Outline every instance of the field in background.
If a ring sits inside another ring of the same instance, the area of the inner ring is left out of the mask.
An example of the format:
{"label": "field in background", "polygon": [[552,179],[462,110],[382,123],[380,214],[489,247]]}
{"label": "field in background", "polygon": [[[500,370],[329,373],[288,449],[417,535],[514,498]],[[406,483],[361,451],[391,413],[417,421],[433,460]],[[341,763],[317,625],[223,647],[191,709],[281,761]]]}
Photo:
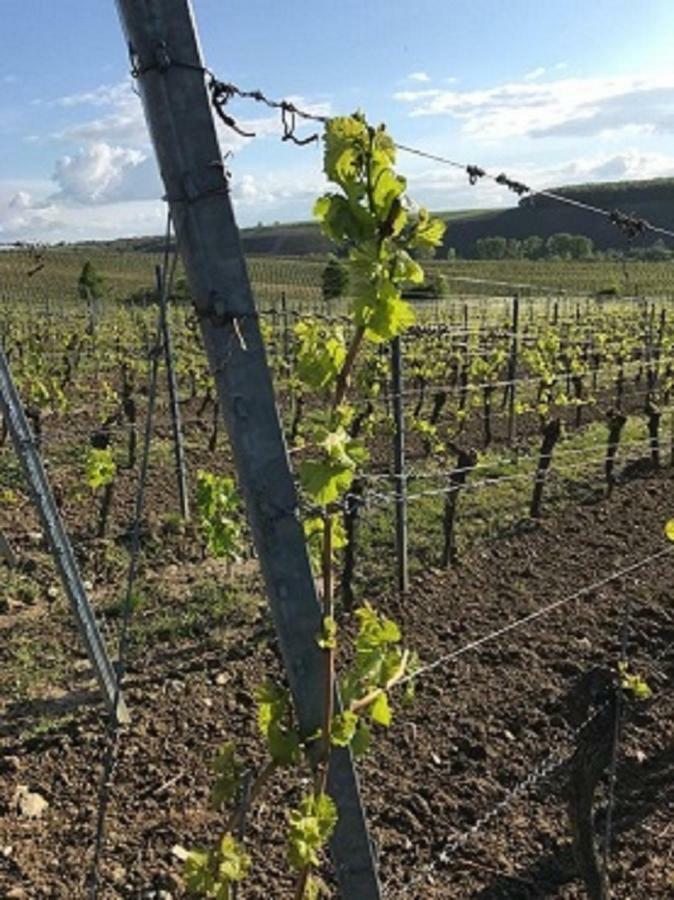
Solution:
{"label": "field in background", "polygon": [[[553,298],[564,295],[585,295],[607,290],[624,297],[674,297],[674,266],[666,262],[576,262],[572,261],[484,260],[486,261],[425,262],[428,273],[439,273],[447,278],[448,301],[474,296],[509,297],[516,289],[523,297],[541,295]],[[78,299],[78,279],[85,262],[89,260],[102,277],[103,296],[119,300],[154,288],[154,265],[161,263],[161,253],[101,251],[97,248],[47,248],[36,251],[11,249],[0,252],[0,299],[22,300],[32,305],[50,302],[57,304]],[[249,271],[258,305],[277,306],[283,293],[289,305],[309,311],[325,311],[320,282],[326,259],[310,259],[306,257],[266,256],[248,256]],[[339,304],[333,302],[331,312],[339,311]]]}
{"label": "field in background", "polygon": [[[614,663],[630,605],[630,665],[654,687],[654,701],[629,707],[617,783],[615,900],[627,900],[637,882],[649,898],[666,897],[671,870],[668,807],[674,782],[671,770],[671,557],[664,559],[662,524],[672,513],[671,393],[674,364],[674,282],[668,264],[512,262],[429,263],[448,278],[449,296],[418,303],[420,325],[403,337],[411,586],[404,598],[396,593],[392,404],[388,348],[368,347],[357,372],[356,413],[372,408],[362,434],[369,453],[355,543],[354,594],[395,617],[425,664],[439,661],[484,636],[497,635],[462,659],[442,663],[418,681],[418,699],[401,713],[362,765],[364,795],[389,896],[407,898],[410,876],[422,876],[418,895],[425,900],[577,896],[562,784],[567,769],[553,766],[552,788],[538,773],[552,751],[568,762],[576,744],[569,693],[583,671]],[[167,392],[162,370],[131,624],[126,692],[133,713],[108,818],[108,847],[102,873],[111,897],[182,896],[181,867],[172,848],[205,844],[216,825],[206,799],[215,749],[233,737],[256,759],[255,690],[264,674],[282,678],[261,575],[244,525],[241,557],[232,563],[207,557],[197,520],[180,519]],[[121,620],[139,463],[139,441],[148,408],[148,380],[157,316],[152,297],[157,254],[57,248],[0,252],[0,331],[23,399],[39,426],[42,453],[103,633],[114,649]],[[15,567],[0,561],[0,761],[8,771],[0,786],[0,863],[0,884],[29,884],[36,896],[83,897],[83,851],[93,834],[105,723],[89,668],[7,436],[0,444],[0,527],[19,559]],[[342,327],[343,300],[325,304],[320,287],[324,261],[264,256],[248,259],[283,422],[295,463],[302,459],[302,428],[321,399],[297,386],[298,319],[321,328]],[[171,313],[192,504],[197,469],[232,476],[233,465],[195,319],[186,302]],[[283,785],[247,826],[257,866],[251,897],[290,895],[283,849]],[[565,422],[546,485],[542,519],[528,516],[540,453],[540,361],[525,356],[552,336],[560,340],[544,363],[553,367],[556,387],[548,411]],[[459,565],[442,566],[443,519],[456,458],[453,442],[477,450],[477,465],[460,497],[455,534]],[[98,535],[101,490],[86,482],[88,452],[104,437],[117,466],[107,531]],[[50,811],[30,830],[12,811],[14,783],[28,784],[48,798]],[[606,497],[607,411],[619,402],[626,416],[612,497]],[[520,294],[515,435],[508,437],[507,383],[514,293]],[[654,462],[644,402],[649,392],[661,400],[659,465]],[[102,277],[100,303],[80,298],[77,280],[87,260]],[[560,607],[499,638],[499,630],[556,603]],[[467,835],[466,847],[450,848],[454,835]],[[598,301],[596,292],[611,286],[617,295]],[[438,853],[449,846],[447,867],[437,866]],[[338,590],[345,580],[341,559],[336,567]]]}

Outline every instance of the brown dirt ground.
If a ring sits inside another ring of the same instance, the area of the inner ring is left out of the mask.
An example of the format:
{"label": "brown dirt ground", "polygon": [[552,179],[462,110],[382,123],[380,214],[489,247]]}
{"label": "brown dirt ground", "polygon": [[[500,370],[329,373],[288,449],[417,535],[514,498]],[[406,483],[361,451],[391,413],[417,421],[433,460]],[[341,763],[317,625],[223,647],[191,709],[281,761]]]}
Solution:
{"label": "brown dirt ground", "polygon": [[[551,753],[559,749],[566,760],[574,747],[568,729],[574,681],[592,665],[615,665],[620,651],[620,632],[629,600],[628,647],[631,668],[646,678],[655,693],[650,701],[628,704],[617,774],[612,877],[616,900],[673,897],[672,809],[674,804],[674,671],[673,552],[419,678],[416,701],[401,710],[361,766],[362,786],[387,895],[392,898],[577,898],[586,896],[573,868],[563,794],[568,768],[561,766],[501,810],[442,863],[439,856],[453,838],[471,828]],[[172,507],[169,458],[151,480],[140,583],[148,601],[136,614],[125,693],[134,719],[123,734],[108,816],[101,897],[112,898],[182,897],[181,864],[171,848],[202,846],[216,833],[217,817],[208,811],[209,764],[218,745],[234,738],[251,761],[261,763],[253,710],[253,690],[265,675],[280,671],[254,561],[230,570],[211,562],[203,563],[193,533],[170,529],[158,512]],[[35,900],[84,897],[92,850],[101,766],[106,743],[105,720],[62,596],[47,592],[55,579],[25,503],[18,510],[0,511],[0,527],[12,540],[19,558],[19,577],[37,588],[28,596],[12,594],[0,620],[0,896]],[[429,570],[416,579],[404,601],[389,593],[372,598],[380,609],[402,622],[406,641],[428,662],[666,547],[662,526],[674,507],[671,469],[625,482],[611,498],[568,507],[499,540],[474,546],[454,572]],[[76,488],[54,468],[67,520],[78,540],[80,560],[107,633],[118,627],[112,603],[120,596],[126,561],[124,530],[132,505],[133,475],[124,476],[117,492],[111,534],[123,534],[117,541],[91,541],[94,516],[88,498],[72,499]],[[295,799],[303,780],[279,778],[269,796],[251,812],[247,829],[256,867],[240,894],[246,898],[288,897],[292,893],[283,858],[284,808]],[[50,805],[38,821],[20,817],[14,799],[19,784],[43,795]],[[209,463],[205,450],[191,449],[191,467]],[[597,831],[601,833],[606,795],[599,793]],[[14,575],[0,562],[0,576],[11,589]],[[90,423],[80,422],[71,437],[83,436]]]}

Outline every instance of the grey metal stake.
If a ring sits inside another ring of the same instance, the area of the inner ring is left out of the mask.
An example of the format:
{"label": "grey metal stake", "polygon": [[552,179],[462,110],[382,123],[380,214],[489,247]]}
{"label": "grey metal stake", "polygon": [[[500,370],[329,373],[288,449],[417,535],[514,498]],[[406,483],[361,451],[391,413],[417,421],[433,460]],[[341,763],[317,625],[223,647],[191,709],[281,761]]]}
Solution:
{"label": "grey metal stake", "polygon": [[168,299],[161,288],[162,280],[161,269],[157,266],[156,275],[160,308],[160,320],[164,358],[166,366],[175,461],[180,507],[183,520],[188,521],[190,516],[185,453],[178,393],[178,388],[173,359],[172,336],[168,314]]}
{"label": "grey metal stake", "polygon": [[76,619],[81,636],[107,705],[119,722],[125,723],[129,721],[128,712],[117,686],[117,676],[107,652],[86,593],[72,548],[53,497],[40,455],[37,449],[14,383],[4,350],[0,346],[0,411],[7,421],[9,432],[51,549],[61,580]]}
{"label": "grey metal stake", "polygon": [[281,303],[283,327],[283,357],[286,364],[289,364],[290,358],[289,335],[289,317],[287,305],[287,298],[284,290],[281,294]]}
{"label": "grey metal stake", "polygon": [[16,566],[16,557],[11,545],[2,531],[0,529],[0,559],[4,559],[7,564],[11,567]]}
{"label": "grey metal stake", "polygon": [[407,491],[405,465],[404,404],[403,399],[402,353],[401,340],[399,336],[391,340],[391,376],[394,425],[394,466],[395,488],[397,577],[399,592],[406,593],[409,587],[408,557]]}
{"label": "grey metal stake", "polygon": [[509,382],[508,434],[508,442],[511,447],[515,436],[515,413],[516,377],[518,354],[518,336],[519,314],[519,295],[515,294],[513,298],[512,311],[512,339],[508,378]]}
{"label": "grey metal stake", "polygon": [[[301,730],[306,737],[323,726],[325,658],[316,641],[322,618],[298,512],[298,503],[252,292],[230,201],[228,184],[216,135],[191,8],[188,0],[116,0],[136,73],[185,268],[229,436],[240,485],[243,494]],[[330,844],[341,894],[351,900],[374,900],[381,896],[374,857],[361,804],[356,774],[348,748],[333,748],[327,788],[339,808],[339,819]]]}

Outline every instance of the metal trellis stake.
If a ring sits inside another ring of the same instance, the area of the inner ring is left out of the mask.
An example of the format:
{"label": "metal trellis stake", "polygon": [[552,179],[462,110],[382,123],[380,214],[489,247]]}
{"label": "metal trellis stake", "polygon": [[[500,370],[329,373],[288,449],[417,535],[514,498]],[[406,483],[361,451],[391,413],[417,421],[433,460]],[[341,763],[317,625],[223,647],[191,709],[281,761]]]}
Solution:
{"label": "metal trellis stake", "polygon": [[7,564],[12,567],[16,565],[16,557],[12,548],[4,533],[0,529],[0,559],[4,559]]}
{"label": "metal trellis stake", "polygon": [[406,593],[409,587],[408,556],[407,490],[405,467],[405,448],[402,359],[401,337],[395,337],[391,342],[391,376],[394,425],[394,467],[395,489],[396,531],[396,548],[398,588],[401,593]]}
{"label": "metal trellis stake", "polygon": [[[170,406],[172,431],[179,498],[182,519],[188,521],[190,516],[184,443],[178,393],[178,389],[173,356],[172,336],[168,314],[168,298],[163,290],[159,289],[160,319],[164,357],[166,367]],[[161,286],[162,276],[158,266],[157,284]]]}
{"label": "metal trellis stake", "polygon": [[[301,730],[305,736],[315,734],[323,722],[326,659],[315,638],[323,623],[298,512],[298,503],[253,296],[230,201],[228,181],[219,147],[189,0],[116,0],[161,172],[181,254],[228,432],[238,475]],[[357,779],[349,748],[333,748],[327,788],[339,808],[339,819],[330,844],[341,895],[350,900],[374,900],[381,896],[374,858],[360,799]]]}
{"label": "metal trellis stake", "polygon": [[118,721],[125,723],[129,720],[128,712],[117,685],[117,675],[107,652],[84,588],[76,560],[57,507],[54,500],[40,455],[37,449],[14,383],[4,350],[0,346],[0,411],[8,424],[10,436],[21,464],[64,588],[74,613],[83,642],[109,709],[115,714]]}
{"label": "metal trellis stake", "polygon": [[519,315],[519,295],[515,294],[513,298],[512,309],[512,340],[510,357],[509,362],[509,371],[508,378],[510,383],[509,388],[508,421],[508,442],[511,447],[515,437],[516,418],[515,413],[516,391],[516,378],[518,358],[518,337]]}

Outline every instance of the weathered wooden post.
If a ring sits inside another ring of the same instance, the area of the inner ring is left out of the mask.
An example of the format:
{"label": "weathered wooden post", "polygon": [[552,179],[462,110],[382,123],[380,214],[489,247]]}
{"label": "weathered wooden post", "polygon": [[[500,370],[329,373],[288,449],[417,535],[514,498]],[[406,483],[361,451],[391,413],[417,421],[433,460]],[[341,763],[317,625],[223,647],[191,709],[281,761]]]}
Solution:
{"label": "weathered wooden post", "polygon": [[[165,188],[180,250],[224,417],[273,616],[302,735],[314,735],[323,724],[326,659],[315,638],[323,624],[298,513],[298,503],[248,275],[230,200],[228,180],[219,148],[191,6],[188,0],[116,0]],[[376,868],[360,800],[357,779],[348,747],[333,749],[327,787],[339,810],[339,819],[331,844],[341,895],[356,900],[380,897]]]}

